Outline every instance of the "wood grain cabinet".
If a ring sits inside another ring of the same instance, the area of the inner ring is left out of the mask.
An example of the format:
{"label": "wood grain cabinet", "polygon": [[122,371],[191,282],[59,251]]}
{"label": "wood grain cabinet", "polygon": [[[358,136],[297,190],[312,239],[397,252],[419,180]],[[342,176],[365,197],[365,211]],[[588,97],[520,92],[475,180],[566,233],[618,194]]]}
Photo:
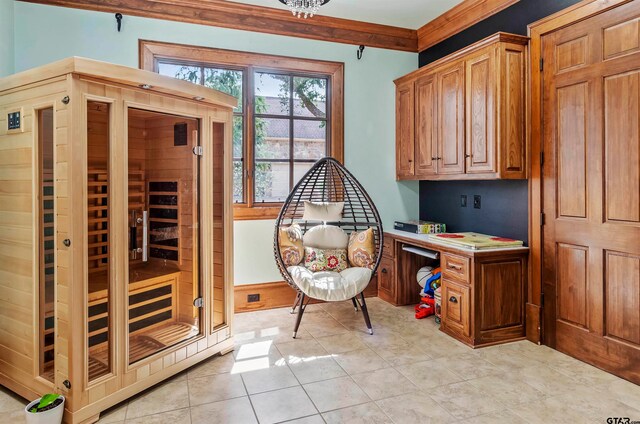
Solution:
{"label": "wood grain cabinet", "polygon": [[481,347],[525,338],[525,295],[527,287],[528,265],[528,248],[476,251],[451,247],[429,241],[422,235],[392,233],[386,232],[385,237],[385,248],[380,268],[392,270],[379,280],[378,294],[381,299],[398,306],[416,304],[421,300],[415,274],[422,266],[433,263],[428,259],[403,249],[405,247],[415,247],[439,252],[442,271],[442,314],[441,331],[472,347]]}
{"label": "wood grain cabinet", "polygon": [[528,37],[502,33],[498,33],[396,80],[396,148],[397,180],[495,179],[527,179],[527,148],[525,126],[526,49]]}

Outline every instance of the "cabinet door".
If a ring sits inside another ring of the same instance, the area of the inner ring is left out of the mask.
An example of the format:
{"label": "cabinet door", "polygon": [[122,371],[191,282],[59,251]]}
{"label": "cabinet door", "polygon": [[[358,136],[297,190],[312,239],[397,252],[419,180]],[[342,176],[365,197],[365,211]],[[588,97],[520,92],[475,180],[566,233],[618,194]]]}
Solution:
{"label": "cabinet door", "polygon": [[443,323],[449,328],[467,337],[470,337],[470,310],[469,303],[470,291],[469,287],[457,284],[447,280],[443,280],[442,291],[442,315]]}
{"label": "cabinet door", "polygon": [[437,141],[438,149],[438,174],[461,174],[465,172],[464,161],[464,120],[465,116],[464,103],[464,60],[438,73],[438,137]]}
{"label": "cabinet door", "polygon": [[416,97],[415,130],[415,173],[417,177],[424,176],[433,175],[437,173],[437,143],[436,145],[437,136],[436,79],[434,74],[421,77],[416,83],[415,93]]}
{"label": "cabinet door", "polygon": [[396,93],[396,170],[398,179],[404,179],[408,177],[413,177],[415,169],[414,164],[414,111],[415,106],[414,102],[415,96],[414,91],[415,83],[412,81],[397,86]]}
{"label": "cabinet door", "polygon": [[496,99],[496,82],[495,47],[491,46],[466,61],[465,89],[466,93],[466,173],[485,173],[496,172],[496,115],[495,111]]}
{"label": "cabinet door", "polygon": [[383,257],[379,266],[378,275],[378,284],[379,296],[385,300],[396,304],[395,270],[394,260],[391,258]]}

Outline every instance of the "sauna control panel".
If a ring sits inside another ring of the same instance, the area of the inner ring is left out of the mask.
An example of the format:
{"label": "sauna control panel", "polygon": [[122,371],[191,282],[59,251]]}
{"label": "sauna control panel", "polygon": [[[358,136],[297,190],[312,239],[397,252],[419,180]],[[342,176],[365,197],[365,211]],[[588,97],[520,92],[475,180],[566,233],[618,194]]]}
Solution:
{"label": "sauna control panel", "polygon": [[20,130],[22,125],[21,112],[22,111],[13,111],[8,113],[7,117],[8,127],[8,131],[16,130]]}

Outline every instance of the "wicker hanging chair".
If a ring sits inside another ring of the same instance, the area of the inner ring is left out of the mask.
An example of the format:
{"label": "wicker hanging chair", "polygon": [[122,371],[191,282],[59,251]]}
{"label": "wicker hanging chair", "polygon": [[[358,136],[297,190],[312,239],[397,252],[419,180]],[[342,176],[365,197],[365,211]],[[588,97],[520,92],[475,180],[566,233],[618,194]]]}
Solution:
{"label": "wicker hanging chair", "polygon": [[[276,221],[274,241],[274,252],[277,265],[286,282],[297,291],[297,297],[292,309],[292,315],[298,308],[298,314],[293,334],[295,338],[305,309],[311,297],[293,278],[283,260],[280,248],[280,228],[287,227],[294,224],[298,224],[304,234],[313,227],[320,225],[338,226],[348,234],[373,229],[376,258],[366,285],[375,274],[381,260],[383,237],[383,230],[381,220],[377,210],[371,199],[363,187],[349,171],[335,159],[327,157],[316,162],[313,166],[300,180],[286,199]],[[305,201],[316,203],[337,202],[344,202],[344,206],[341,220],[337,222],[307,221],[303,220]],[[370,334],[373,333],[363,292],[365,285],[359,293],[355,293],[351,298],[356,311],[360,308]]]}

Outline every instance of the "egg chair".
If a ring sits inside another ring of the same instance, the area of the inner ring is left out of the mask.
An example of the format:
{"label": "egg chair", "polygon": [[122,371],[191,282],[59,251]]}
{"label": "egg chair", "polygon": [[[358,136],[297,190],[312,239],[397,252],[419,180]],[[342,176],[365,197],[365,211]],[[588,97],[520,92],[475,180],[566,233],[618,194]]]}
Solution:
{"label": "egg chair", "polygon": [[[335,159],[327,157],[316,162],[313,166],[300,180],[286,199],[276,220],[274,240],[274,253],[277,266],[286,282],[297,291],[297,296],[291,312],[298,313],[292,337],[296,337],[304,312],[310,300],[315,299],[323,301],[344,301],[351,300],[356,311],[361,310],[369,333],[373,332],[363,292],[377,271],[381,259],[383,240],[383,229],[379,214],[372,200],[363,187],[349,171]],[[353,239],[363,234],[367,234],[372,253],[365,265],[357,266],[350,260],[347,268],[338,272],[323,271],[317,272],[305,267],[308,258],[305,246],[305,260],[296,265],[287,264],[281,248],[282,228],[287,229],[293,226],[301,233],[302,240],[318,239],[318,234],[328,248],[334,243],[344,244],[343,234],[347,234],[350,247]],[[314,205],[336,205],[343,205],[340,216],[335,215],[327,219],[309,218],[304,209]]]}

